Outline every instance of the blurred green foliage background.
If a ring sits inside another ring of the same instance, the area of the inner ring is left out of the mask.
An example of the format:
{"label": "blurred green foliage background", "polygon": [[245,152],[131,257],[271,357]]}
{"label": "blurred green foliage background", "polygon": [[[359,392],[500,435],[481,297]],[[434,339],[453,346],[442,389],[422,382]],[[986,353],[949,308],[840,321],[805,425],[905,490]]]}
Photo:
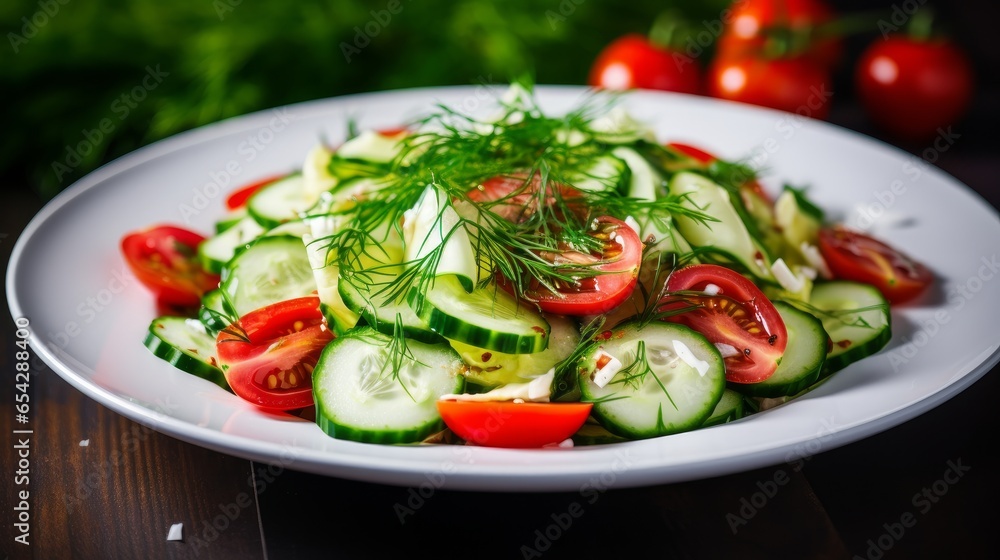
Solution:
{"label": "blurred green foliage background", "polygon": [[[672,9],[694,22],[717,19],[728,0],[639,0],[623,2],[596,0],[508,0],[496,3],[477,0],[400,0],[395,15],[388,12],[392,0],[305,0],[289,2],[241,0],[5,0],[0,6],[0,22],[7,43],[0,47],[0,88],[6,133],[0,135],[0,166],[6,184],[29,185],[49,197],[97,166],[152,141],[217,120],[279,105],[349,93],[420,86],[504,82],[528,72],[540,83],[583,84],[596,53],[615,37],[628,32],[647,33],[656,14]],[[130,93],[147,77],[147,67],[167,74],[141,101]],[[88,153],[73,148],[90,139],[96,147]],[[70,151],[82,156],[79,164],[74,164]]]}

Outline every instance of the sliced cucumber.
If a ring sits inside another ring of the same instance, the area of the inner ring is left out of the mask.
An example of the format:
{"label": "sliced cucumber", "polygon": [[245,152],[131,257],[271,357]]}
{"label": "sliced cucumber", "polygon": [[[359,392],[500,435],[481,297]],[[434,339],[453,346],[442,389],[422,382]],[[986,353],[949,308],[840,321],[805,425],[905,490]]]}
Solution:
{"label": "sliced cucumber", "polygon": [[775,301],[774,304],[784,322],[788,336],[786,348],[776,372],[763,382],[744,384],[731,384],[729,387],[749,396],[766,397],[779,397],[797,394],[817,381],[826,358],[829,337],[820,320],[810,314],[782,301]]}
{"label": "sliced cucumber", "polygon": [[[358,327],[333,341],[324,349],[314,371],[312,380],[316,405],[316,422],[325,432],[334,438],[376,443],[405,443],[419,441],[444,428],[435,402],[445,394],[462,393],[464,378],[461,374],[464,365],[458,355],[446,344],[429,345],[418,341],[405,340],[405,349],[399,346],[400,342],[369,327]],[[400,372],[393,372],[393,358],[401,358]]]}
{"label": "sliced cucumber", "polygon": [[220,288],[210,291],[203,295],[201,304],[198,314],[198,318],[210,334],[216,335],[222,330],[229,326],[229,322],[224,318],[225,314],[225,310],[223,304],[223,293]]}
{"label": "sliced cucumber", "polygon": [[378,276],[378,272],[368,272],[366,280],[373,280],[370,284],[359,279],[352,280],[341,278],[338,284],[339,293],[344,303],[350,310],[364,318],[366,323],[384,334],[393,335],[398,321],[403,333],[406,337],[429,343],[444,342],[444,338],[429,328],[426,322],[418,317],[406,302],[405,296],[393,301],[388,301],[389,292],[381,293],[395,277],[386,278]]}
{"label": "sliced cucumber", "polygon": [[492,351],[453,340],[449,342],[469,367],[466,373],[467,381],[478,386],[493,387],[510,383],[523,383],[543,374],[570,355],[579,344],[580,336],[576,322],[567,317],[555,315],[543,315],[550,328],[549,344],[544,351],[526,354],[514,354]]}
{"label": "sliced cucumber", "polygon": [[683,215],[676,216],[678,228],[685,239],[695,247],[705,247],[727,253],[757,278],[769,279],[768,258],[765,250],[750,234],[744,222],[735,209],[727,191],[706,177],[690,172],[677,173],[670,181],[670,195],[683,196],[680,203],[689,209],[707,213],[719,221],[703,223]]}
{"label": "sliced cucumber", "polygon": [[[593,415],[611,432],[626,438],[647,438],[682,432],[700,427],[710,418],[725,390],[725,372],[722,358],[717,348],[698,333],[686,327],[672,323],[654,322],[643,326],[634,321],[615,328],[605,340],[595,344],[580,362],[580,382],[583,400],[594,402]],[[613,362],[608,362],[607,354],[621,362],[621,367],[602,388],[593,380],[606,372]]]}
{"label": "sliced cucumber", "polygon": [[233,226],[239,223],[242,219],[247,217],[248,215],[246,208],[242,207],[229,213],[223,218],[215,223],[215,228],[216,234],[221,233]]}
{"label": "sliced cucumber", "polygon": [[437,276],[424,292],[415,288],[409,293],[408,302],[418,317],[425,321],[432,330],[447,338],[487,350],[514,354],[540,352],[548,346],[550,326],[540,314],[494,285],[467,293],[462,283],[455,275]]}
{"label": "sliced cucumber", "polygon": [[596,158],[592,166],[579,176],[574,178],[569,182],[576,188],[583,191],[624,193],[629,188],[631,173],[629,167],[623,160],[612,155],[603,155]]}
{"label": "sliced cucumber", "polygon": [[821,376],[825,377],[855,362],[881,350],[891,339],[891,317],[889,304],[880,292],[873,285],[844,281],[834,281],[818,284],[813,288],[809,304],[821,320],[832,343]]}
{"label": "sliced cucumber", "polygon": [[268,185],[252,196],[247,203],[248,213],[262,226],[267,229],[271,229],[287,221],[297,219],[301,213],[312,207],[316,202],[315,196],[307,191],[301,174],[294,174]]}
{"label": "sliced cucumber", "polygon": [[245,217],[236,224],[213,237],[208,239],[199,245],[198,250],[199,259],[203,267],[210,272],[218,274],[233,257],[237,250],[243,248],[264,233],[266,229],[251,217]]}
{"label": "sliced cucumber", "polygon": [[744,415],[744,404],[745,400],[742,394],[727,388],[710,416],[702,426],[704,427],[722,424],[742,418]]}
{"label": "sliced cucumber", "polygon": [[242,316],[251,311],[279,301],[307,296],[317,289],[303,240],[292,236],[262,237],[233,258],[223,270],[221,288],[228,293],[238,315]]}
{"label": "sliced cucumber", "polygon": [[216,348],[216,339],[207,332],[203,324],[197,320],[174,316],[164,316],[153,320],[150,325],[149,330],[144,340],[144,344],[151,352],[179,369],[212,382],[229,391],[229,386],[222,371],[217,367]]}
{"label": "sliced cucumber", "polygon": [[599,424],[587,422],[583,425],[571,438],[575,446],[590,445],[597,445],[623,442],[628,440],[620,436],[615,435]]}

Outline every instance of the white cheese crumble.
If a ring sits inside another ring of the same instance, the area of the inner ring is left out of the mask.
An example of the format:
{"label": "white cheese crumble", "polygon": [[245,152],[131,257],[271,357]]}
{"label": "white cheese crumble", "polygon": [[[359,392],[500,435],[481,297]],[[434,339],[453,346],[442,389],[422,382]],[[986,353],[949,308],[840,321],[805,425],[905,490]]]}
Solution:
{"label": "white cheese crumble", "polygon": [[85,447],[89,446],[89,439],[84,439],[79,442],[79,446],[81,447]]}
{"label": "white cheese crumble", "polygon": [[833,276],[825,260],[817,247],[806,242],[801,242],[800,251],[812,267],[817,270],[824,279],[832,279]]}
{"label": "white cheese crumble", "polygon": [[551,387],[555,374],[555,368],[550,368],[545,374],[525,383],[512,383],[495,388],[485,393],[473,394],[448,394],[441,396],[439,400],[450,400],[476,402],[505,401],[521,400],[523,402],[549,402],[551,394]]}
{"label": "white cheese crumble", "polygon": [[621,370],[623,366],[622,362],[602,349],[598,349],[596,357],[598,362],[603,358],[608,358],[609,360],[604,366],[596,371],[593,376],[594,383],[600,388],[604,388],[611,379]]}
{"label": "white cheese crumble", "polygon": [[710,283],[705,286],[703,291],[706,295],[710,296],[714,296],[719,294],[721,290],[720,286]]}
{"label": "white cheese crumble", "polygon": [[171,525],[167,537],[167,541],[179,541],[183,540],[183,523],[176,523]]}
{"label": "white cheese crumble", "polygon": [[629,215],[624,220],[625,224],[635,231],[636,235],[641,237],[641,229],[639,224],[633,216]]}
{"label": "white cheese crumble", "polygon": [[703,377],[707,372],[709,368],[708,362],[697,358],[689,348],[682,342],[678,340],[674,340],[673,343],[674,349],[678,357],[688,365],[698,371],[699,375]]}
{"label": "white cheese crumble", "polygon": [[772,265],[772,273],[779,284],[786,290],[793,293],[798,293],[805,288],[805,281],[801,278],[795,275],[789,268],[782,258],[778,258]]}

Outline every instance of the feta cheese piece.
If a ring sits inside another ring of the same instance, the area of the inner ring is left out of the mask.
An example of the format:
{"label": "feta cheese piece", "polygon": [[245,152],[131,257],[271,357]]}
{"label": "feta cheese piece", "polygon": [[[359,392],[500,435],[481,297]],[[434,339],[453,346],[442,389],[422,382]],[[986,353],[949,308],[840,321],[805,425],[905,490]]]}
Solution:
{"label": "feta cheese piece", "polygon": [[555,368],[550,368],[546,373],[525,383],[512,383],[495,388],[485,393],[473,394],[448,394],[441,396],[439,400],[450,400],[474,402],[509,401],[520,400],[524,402],[549,402],[551,394],[551,387],[555,374]]}
{"label": "feta cheese piece", "polygon": [[600,388],[604,388],[611,379],[621,370],[623,366],[622,362],[612,355],[602,349],[598,349],[596,357],[597,363],[606,360],[605,365],[596,371],[593,376],[594,383]]}
{"label": "feta cheese piece", "polygon": [[799,249],[802,254],[812,267],[817,270],[824,279],[833,279],[832,273],[817,247],[803,241]]}
{"label": "feta cheese piece", "polygon": [[773,263],[771,268],[774,276],[778,283],[788,292],[797,293],[804,289],[805,283],[803,279],[795,275],[789,268],[781,257]]}
{"label": "feta cheese piece", "polygon": [[682,341],[674,340],[673,342],[673,346],[677,356],[689,366],[693,368],[703,377],[707,372],[709,368],[708,362],[697,358],[689,348]]}

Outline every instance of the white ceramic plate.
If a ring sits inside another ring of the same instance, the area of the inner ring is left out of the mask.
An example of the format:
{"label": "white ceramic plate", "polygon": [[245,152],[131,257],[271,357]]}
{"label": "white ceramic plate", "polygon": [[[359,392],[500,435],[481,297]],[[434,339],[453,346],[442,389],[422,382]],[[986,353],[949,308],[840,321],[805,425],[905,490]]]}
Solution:
{"label": "white ceramic plate", "polygon": [[[33,350],[76,388],[119,413],[177,438],[213,449],[298,470],[382,483],[487,490],[579,490],[585,485],[635,486],[709,477],[807,457],[890,428],[935,406],[971,384],[998,362],[1000,291],[996,257],[1000,250],[1000,221],[995,211],[959,182],[916,158],[881,143],[830,125],[782,113],[695,97],[645,92],[632,94],[625,103],[632,114],[655,125],[660,138],[695,143],[731,159],[754,155],[756,163],[770,170],[766,184],[774,192],[783,181],[811,186],[810,195],[834,216],[861,225],[928,264],[939,278],[940,289],[922,304],[893,310],[894,337],[886,350],[843,371],[806,396],[766,412],[730,424],[667,437],[615,445],[572,449],[508,450],[452,446],[384,446],[332,440],[309,421],[263,413],[211,384],[182,372],[154,357],[140,342],[155,311],[151,296],[127,271],[117,248],[123,233],[158,223],[173,222],[206,232],[223,211],[226,193],[239,184],[299,167],[305,153],[320,137],[335,143],[344,137],[347,118],[356,117],[362,127],[393,126],[429,111],[436,100],[472,111],[485,111],[493,94],[480,87],[399,91],[312,102],[241,117],[176,136],[134,152],[90,174],[56,198],[37,215],[15,245],[6,283],[12,314],[31,320]],[[573,106],[586,92],[578,87],[542,87],[538,93],[543,106],[553,114]],[[860,205],[873,220],[855,212]]]}

